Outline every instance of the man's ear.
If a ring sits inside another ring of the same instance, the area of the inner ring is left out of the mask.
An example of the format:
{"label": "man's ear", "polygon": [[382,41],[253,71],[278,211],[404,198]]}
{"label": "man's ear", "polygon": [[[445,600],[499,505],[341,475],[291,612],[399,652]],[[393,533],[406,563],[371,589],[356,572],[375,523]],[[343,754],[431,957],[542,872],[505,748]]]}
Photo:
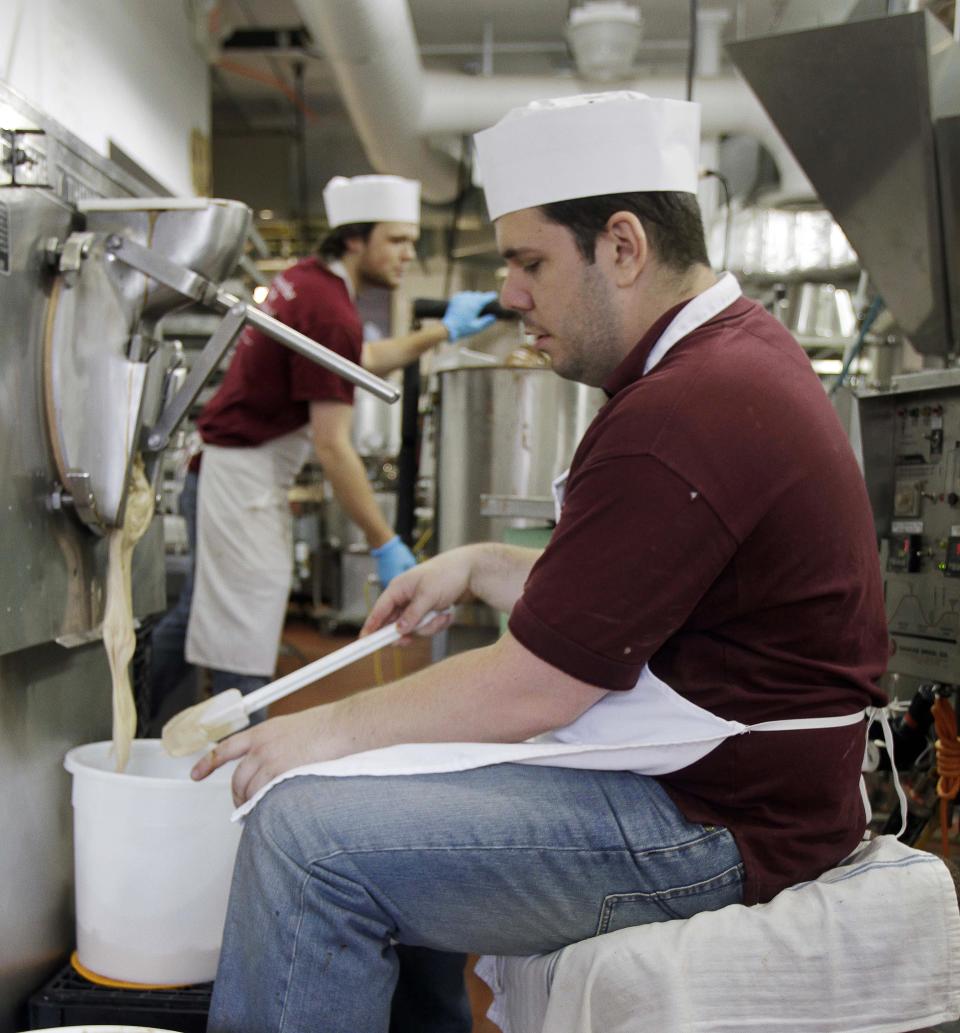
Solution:
{"label": "man's ear", "polygon": [[612,270],[616,284],[620,286],[631,286],[642,273],[648,262],[650,255],[650,247],[648,238],[642,224],[637,216],[631,212],[621,211],[615,213],[608,219],[601,237],[608,246],[608,255],[612,262]]}
{"label": "man's ear", "polygon": [[344,238],[343,242],[347,252],[351,254],[361,254],[365,249],[368,241],[360,234],[356,234]]}

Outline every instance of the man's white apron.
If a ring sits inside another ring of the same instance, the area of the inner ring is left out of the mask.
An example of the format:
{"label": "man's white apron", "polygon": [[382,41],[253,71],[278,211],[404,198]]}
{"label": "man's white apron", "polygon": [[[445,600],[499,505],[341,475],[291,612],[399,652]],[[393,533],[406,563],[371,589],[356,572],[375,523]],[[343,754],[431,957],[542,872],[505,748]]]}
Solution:
{"label": "man's white apron", "polygon": [[[522,743],[446,743],[400,744],[293,769],[269,783],[235,813],[235,820],[248,813],[274,784],[297,775],[352,776],[393,776],[460,771],[507,762],[600,770],[630,771],[648,775],[662,775],[679,770],[702,758],[731,736],[756,732],[823,729],[858,724],[875,717],[883,720],[885,737],[890,733],[884,712],[872,708],[834,717],[760,722],[754,725],[723,719],[681,697],[646,666],[631,691],[609,693],[570,724]],[[649,354],[644,375],[658,364],[673,345],[727,308],[741,295],[740,287],[728,272],[712,287],[692,300],[674,317]],[[567,477],[566,472],[553,484],[558,519]],[[902,814],[906,813],[905,801],[901,800]]]}
{"label": "man's white apron", "polygon": [[[310,424],[259,446],[224,448],[205,444],[198,490],[198,528],[194,592],[186,643],[186,659],[191,663],[224,671],[272,677],[292,579],[292,522],[288,498],[289,489],[313,450]],[[353,285],[341,261],[327,265],[344,283],[352,301],[356,299]]]}
{"label": "man's white apron", "polygon": [[310,454],[312,445],[309,426],[255,447],[204,447],[198,490],[197,546],[194,591],[187,634],[186,655],[188,662],[224,671],[272,677],[292,578],[292,521],[288,499],[289,488]]}

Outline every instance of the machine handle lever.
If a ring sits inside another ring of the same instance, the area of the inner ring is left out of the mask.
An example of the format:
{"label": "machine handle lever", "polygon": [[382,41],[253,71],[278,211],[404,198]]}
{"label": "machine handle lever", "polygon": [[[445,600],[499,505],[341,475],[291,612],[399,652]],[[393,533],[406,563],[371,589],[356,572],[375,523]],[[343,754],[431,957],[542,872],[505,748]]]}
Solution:
{"label": "machine handle lever", "polygon": [[226,315],[210,338],[179,389],[162,410],[156,424],[144,432],[141,446],[146,452],[157,453],[165,449],[175,429],[186,415],[208,379],[219,364],[223,356],[243,328],[246,317],[245,306],[239,303],[227,311]]}
{"label": "machine handle lever", "polygon": [[[400,396],[399,390],[389,383],[363,369],[359,364],[352,362],[250,304],[245,304],[245,320],[265,334],[275,340],[389,403],[396,402]],[[216,306],[224,310],[229,310],[239,303],[237,298],[224,291],[217,291]]]}
{"label": "machine handle lever", "polygon": [[356,385],[369,391],[384,401],[395,402],[399,397],[399,391],[389,383],[369,373],[361,367],[257,309],[216,286],[192,270],[180,266],[154,251],[114,233],[107,238],[106,245],[107,251],[125,263],[186,297],[223,312],[228,312],[239,304],[244,306],[244,319],[270,337]]}

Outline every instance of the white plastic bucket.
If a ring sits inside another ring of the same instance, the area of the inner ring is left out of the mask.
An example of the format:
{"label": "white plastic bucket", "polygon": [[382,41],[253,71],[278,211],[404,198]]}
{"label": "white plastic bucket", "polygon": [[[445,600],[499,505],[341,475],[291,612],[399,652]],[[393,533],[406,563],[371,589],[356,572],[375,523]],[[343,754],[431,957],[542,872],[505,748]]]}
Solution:
{"label": "white plastic bucket", "polygon": [[196,758],[170,758],[158,739],[134,740],[126,772],[115,773],[110,741],[94,743],[73,748],[65,757],[64,766],[73,776],[74,838],[78,961],[87,969],[110,979],[149,984],[188,984],[208,981],[214,978],[220,948],[233,864],[241,829],[229,821],[233,808],[229,784],[233,764],[219,770],[202,782],[192,782],[188,773]]}

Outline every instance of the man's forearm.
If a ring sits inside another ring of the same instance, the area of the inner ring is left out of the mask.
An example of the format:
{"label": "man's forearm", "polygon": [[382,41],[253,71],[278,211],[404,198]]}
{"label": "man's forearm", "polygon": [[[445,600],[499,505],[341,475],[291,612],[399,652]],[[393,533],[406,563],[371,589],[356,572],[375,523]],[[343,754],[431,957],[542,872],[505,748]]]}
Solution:
{"label": "man's forearm", "polygon": [[522,593],[524,585],[532,567],[543,550],[493,543],[483,543],[466,547],[470,554],[469,592],[492,608],[508,614]]}
{"label": "man's forearm", "polygon": [[522,593],[528,574],[540,553],[536,550],[491,543],[479,543],[447,550],[395,578],[377,599],[364,625],[363,633],[368,634],[396,620],[404,634],[411,632],[430,610],[440,614],[459,603],[479,600],[502,612],[509,613]]}
{"label": "man's forearm", "polygon": [[278,775],[294,767],[400,743],[455,742],[517,742],[570,723],[606,694],[603,690],[570,677],[531,654],[508,633],[491,646],[458,654],[396,682],[290,715],[281,716],[227,738],[193,767],[193,778],[203,778],[226,761],[241,759],[232,779],[234,802],[240,804]]}
{"label": "man's forearm", "polygon": [[447,340],[447,332],[443,324],[439,322],[408,334],[364,343],[361,362],[364,368],[377,375],[384,375],[418,360],[420,356],[434,346]]}
{"label": "man's forearm", "polygon": [[369,689],[331,704],[329,727],[331,754],[343,755],[405,742],[469,741],[474,742],[518,742],[570,722],[604,693],[599,690],[587,690],[555,669],[548,669],[513,640],[454,655],[389,685]]}
{"label": "man's forearm", "polygon": [[335,442],[336,443],[315,446],[319,462],[338,502],[350,520],[360,528],[372,548],[376,548],[388,541],[394,536],[394,532],[385,519],[378,505],[361,459],[349,443]]}

